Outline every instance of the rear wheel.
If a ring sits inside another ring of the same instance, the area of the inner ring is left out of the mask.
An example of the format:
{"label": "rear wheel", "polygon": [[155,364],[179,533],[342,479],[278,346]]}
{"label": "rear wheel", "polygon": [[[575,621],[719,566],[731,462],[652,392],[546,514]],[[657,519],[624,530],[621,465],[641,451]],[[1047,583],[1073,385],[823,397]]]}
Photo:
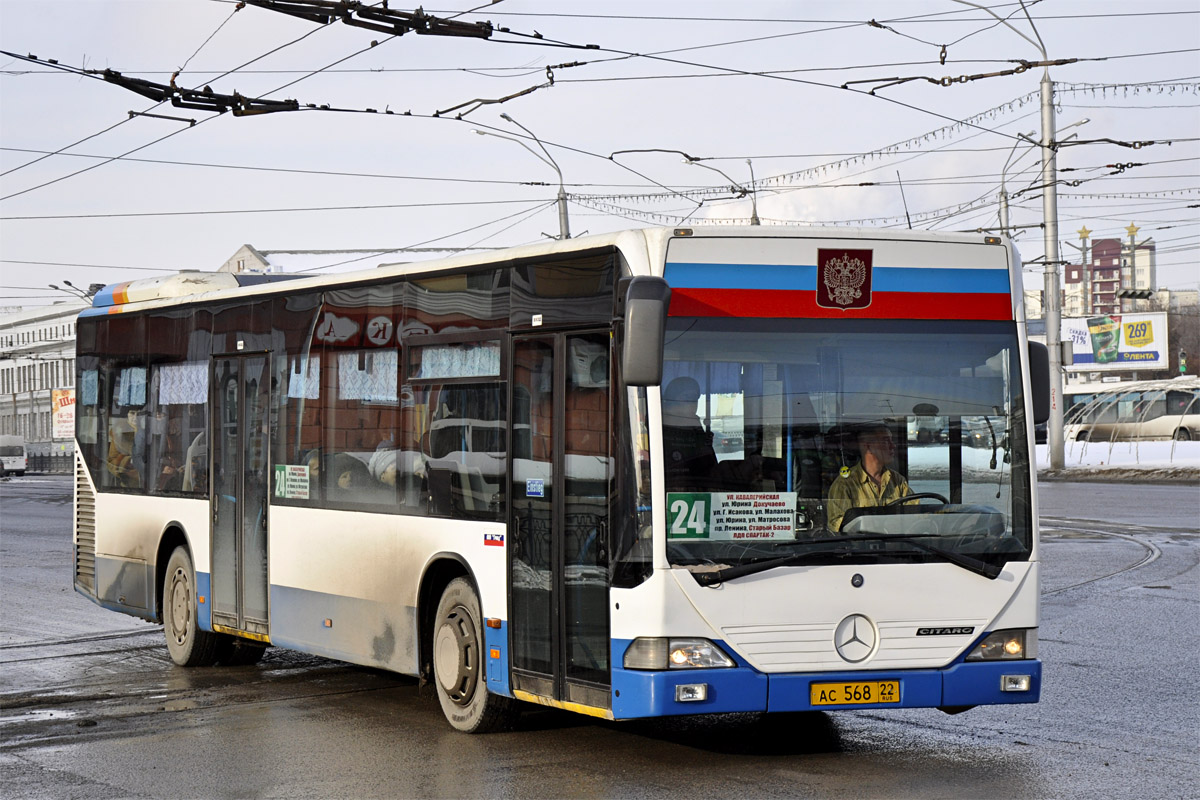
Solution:
{"label": "rear wheel", "polygon": [[461,577],[449,582],[437,607],[432,640],[432,653],[434,680],[442,710],[452,726],[467,733],[486,733],[510,728],[519,712],[515,700],[488,692],[484,670],[483,622],[478,598],[470,581]]}
{"label": "rear wheel", "polygon": [[1174,438],[1177,441],[1187,441],[1191,439],[1191,436],[1189,430],[1185,428],[1180,428],[1175,431]]}
{"label": "rear wheel", "polygon": [[1089,436],[1087,431],[1080,431],[1076,437],[1076,441],[1085,442],[1089,440]]}
{"label": "rear wheel", "polygon": [[217,659],[220,639],[218,634],[201,630],[197,623],[197,602],[195,572],[189,553],[183,546],[176,548],[169,559],[163,595],[164,627],[168,649],[173,661],[180,666],[191,667],[212,665]]}

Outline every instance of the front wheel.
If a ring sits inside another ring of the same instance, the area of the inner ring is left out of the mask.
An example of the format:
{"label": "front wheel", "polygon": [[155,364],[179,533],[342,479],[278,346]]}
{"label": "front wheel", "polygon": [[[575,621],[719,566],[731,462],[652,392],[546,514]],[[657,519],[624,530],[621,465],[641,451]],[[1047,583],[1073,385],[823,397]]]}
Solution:
{"label": "front wheel", "polygon": [[513,699],[491,693],[487,690],[484,668],[483,622],[478,598],[470,581],[460,576],[448,584],[438,604],[432,639],[432,653],[434,680],[443,712],[452,726],[466,733],[486,733],[510,728],[519,712]]}
{"label": "front wheel", "polygon": [[218,634],[201,630],[197,623],[196,583],[193,565],[188,551],[182,545],[174,550],[168,562],[166,581],[163,592],[164,630],[170,655],[175,664],[186,667],[209,666],[215,662],[219,654],[220,639]]}
{"label": "front wheel", "polygon": [[1174,438],[1177,441],[1187,441],[1191,439],[1190,431],[1185,428],[1180,428],[1175,431]]}

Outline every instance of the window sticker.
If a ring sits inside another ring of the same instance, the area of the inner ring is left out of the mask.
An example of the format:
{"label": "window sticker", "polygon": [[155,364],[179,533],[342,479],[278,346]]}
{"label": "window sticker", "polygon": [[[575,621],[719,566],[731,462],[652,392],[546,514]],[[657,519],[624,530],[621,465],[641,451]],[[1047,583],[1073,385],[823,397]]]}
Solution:
{"label": "window sticker", "polygon": [[725,540],[765,540],[794,538],[797,496],[796,492],[748,492],[744,493],[667,493],[668,538],[675,539]]}
{"label": "window sticker", "polygon": [[309,500],[309,467],[305,465],[290,465],[276,464],[275,469],[274,496],[279,498]]}

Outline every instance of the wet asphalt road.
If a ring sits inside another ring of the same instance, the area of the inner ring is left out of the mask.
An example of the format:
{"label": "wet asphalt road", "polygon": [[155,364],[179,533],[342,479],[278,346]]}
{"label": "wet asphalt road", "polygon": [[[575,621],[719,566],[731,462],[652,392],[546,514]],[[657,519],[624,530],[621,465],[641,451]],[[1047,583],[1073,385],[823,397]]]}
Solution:
{"label": "wet asphalt road", "polygon": [[1195,797],[1200,780],[1200,567],[1200,487],[1054,483],[1041,488],[1044,546],[1041,654],[1046,666],[1041,704],[977,709],[952,717],[933,710],[796,714],[763,719],[746,716],[611,724],[546,709],[529,712],[516,732],[475,738],[451,732],[432,693],[411,679],[274,649],[254,667],[182,670],[169,662],[159,627],[97,608],[70,589],[70,483],[66,477],[29,477],[0,482],[0,795],[10,798],[239,797],[991,797]]}

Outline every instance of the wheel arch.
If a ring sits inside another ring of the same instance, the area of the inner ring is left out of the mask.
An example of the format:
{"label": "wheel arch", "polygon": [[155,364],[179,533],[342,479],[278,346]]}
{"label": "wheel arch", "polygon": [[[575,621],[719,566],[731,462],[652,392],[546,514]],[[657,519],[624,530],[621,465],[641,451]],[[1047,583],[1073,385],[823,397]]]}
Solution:
{"label": "wheel arch", "polygon": [[418,646],[418,673],[422,680],[428,680],[432,674],[432,641],[434,625],[438,604],[445,589],[455,578],[466,577],[471,583],[478,597],[479,592],[478,583],[468,563],[458,553],[442,552],[432,556],[421,578],[417,600]]}
{"label": "wheel arch", "polygon": [[183,546],[194,562],[194,555],[188,538],[182,524],[177,521],[173,520],[166,524],[160,537],[156,553],[154,571],[155,578],[153,599],[154,605],[153,614],[156,622],[163,623],[163,600],[168,562],[174,550],[178,547]]}

